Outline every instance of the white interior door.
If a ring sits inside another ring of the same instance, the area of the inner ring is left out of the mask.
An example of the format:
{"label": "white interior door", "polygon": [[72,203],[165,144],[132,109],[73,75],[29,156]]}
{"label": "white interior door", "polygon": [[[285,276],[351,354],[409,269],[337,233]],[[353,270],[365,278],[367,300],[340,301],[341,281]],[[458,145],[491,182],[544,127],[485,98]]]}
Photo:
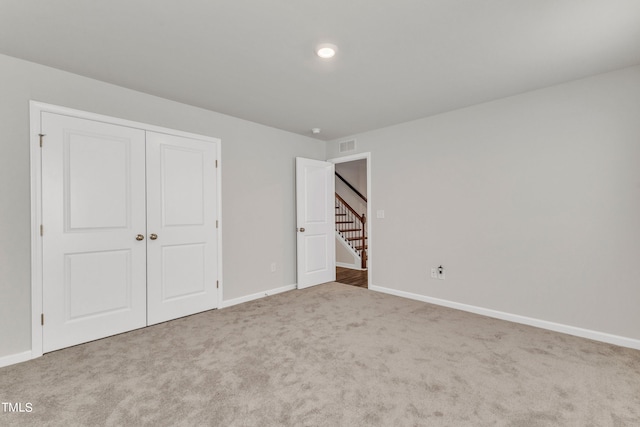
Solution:
{"label": "white interior door", "polygon": [[217,278],[217,187],[215,166],[217,151],[216,143],[159,133],[147,132],[147,234],[148,325],[153,324],[218,307]]}
{"label": "white interior door", "polygon": [[145,216],[145,134],[142,130],[49,113],[41,113],[41,128],[45,138],[42,150],[43,284],[43,350],[47,352],[130,330],[146,325]]}
{"label": "white interior door", "polygon": [[296,158],[296,193],[297,215],[297,288],[303,288],[323,283],[334,281],[336,277],[335,260],[335,229],[334,164],[326,162],[302,158]]}

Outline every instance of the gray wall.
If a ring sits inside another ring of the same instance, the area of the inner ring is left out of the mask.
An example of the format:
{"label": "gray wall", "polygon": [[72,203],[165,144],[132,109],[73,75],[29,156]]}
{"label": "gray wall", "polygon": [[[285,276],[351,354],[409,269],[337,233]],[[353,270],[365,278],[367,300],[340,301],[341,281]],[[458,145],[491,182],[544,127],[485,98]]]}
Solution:
{"label": "gray wall", "polygon": [[[335,171],[339,174],[350,184],[359,191],[362,195],[367,196],[367,182],[366,159],[360,159],[358,160],[340,163],[335,164]],[[336,177],[335,182],[335,190],[354,210],[360,214],[366,213],[367,209],[366,202],[362,199],[342,181]]]}
{"label": "gray wall", "polygon": [[337,236],[335,240],[336,252],[336,263],[348,264],[348,265],[359,268],[360,267],[360,263],[359,259],[352,254],[340,241]]}
{"label": "gray wall", "polygon": [[[325,146],[323,142],[100,82],[39,65],[0,55],[0,357],[31,350],[30,301],[30,175],[29,152],[29,99],[215,137],[222,138],[223,244],[224,301],[296,283],[295,270],[295,200],[294,157],[299,156],[317,159],[325,159]],[[277,263],[277,272],[270,273],[271,262]]]}
{"label": "gray wall", "polygon": [[[373,285],[626,337],[640,340],[640,114],[640,67],[634,67],[362,134],[356,135],[358,152],[371,152],[373,211],[385,209],[385,219],[372,218],[373,233],[372,270]],[[443,264],[446,269],[446,281],[430,279],[428,269]],[[337,142],[328,144],[327,158],[339,157]]]}

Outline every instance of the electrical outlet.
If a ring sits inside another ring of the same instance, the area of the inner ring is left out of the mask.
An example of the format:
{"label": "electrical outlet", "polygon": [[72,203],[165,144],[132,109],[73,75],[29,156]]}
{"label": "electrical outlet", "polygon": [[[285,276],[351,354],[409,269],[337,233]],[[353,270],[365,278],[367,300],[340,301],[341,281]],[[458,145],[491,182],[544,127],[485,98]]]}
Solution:
{"label": "electrical outlet", "polygon": [[275,263],[271,263],[270,270],[271,268],[271,272],[275,272],[276,270],[276,263],[274,262]]}
{"label": "electrical outlet", "polygon": [[437,274],[437,269],[435,268],[431,268],[431,278],[436,279],[438,277]]}
{"label": "electrical outlet", "polygon": [[441,280],[444,280],[445,278],[445,271],[443,266],[441,264],[437,269],[437,278]]}

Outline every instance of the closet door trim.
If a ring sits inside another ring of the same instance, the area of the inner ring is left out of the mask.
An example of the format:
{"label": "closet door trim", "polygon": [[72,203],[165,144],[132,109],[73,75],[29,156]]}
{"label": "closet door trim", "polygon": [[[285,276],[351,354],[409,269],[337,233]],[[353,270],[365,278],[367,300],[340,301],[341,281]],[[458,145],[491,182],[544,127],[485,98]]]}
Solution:
{"label": "closet door trim", "polygon": [[[41,139],[46,145],[46,135],[41,138],[41,119],[42,113],[47,112],[144,130],[195,139],[208,142],[215,143],[217,151],[217,166],[216,170],[217,180],[217,254],[218,308],[222,308],[221,304],[223,300],[222,259],[222,211],[221,202],[222,198],[221,167],[221,139],[128,120],[93,113],[31,100],[30,105],[30,162],[31,184],[31,319],[32,342],[31,359],[43,356],[43,331],[41,322],[43,311],[43,284],[42,269],[43,265],[41,232],[42,216],[42,182],[41,159]],[[44,320],[46,323],[46,312]]]}

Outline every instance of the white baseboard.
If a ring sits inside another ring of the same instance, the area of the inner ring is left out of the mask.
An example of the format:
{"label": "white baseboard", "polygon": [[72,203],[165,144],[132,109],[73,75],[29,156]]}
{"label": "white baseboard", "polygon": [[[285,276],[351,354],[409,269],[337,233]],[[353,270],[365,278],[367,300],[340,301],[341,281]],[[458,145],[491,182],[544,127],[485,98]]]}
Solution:
{"label": "white baseboard", "polygon": [[27,361],[32,359],[32,353],[31,350],[11,355],[0,357],[0,368],[3,367]]}
{"label": "white baseboard", "polygon": [[225,301],[223,301],[221,307],[224,308],[230,307],[239,304],[251,301],[265,297],[292,290],[296,289],[298,285],[294,284],[257,293]]}
{"label": "white baseboard", "polygon": [[365,271],[368,269],[364,269],[359,266],[354,264],[350,264],[338,262],[336,262],[336,266],[339,267],[355,270],[361,271]]}
{"label": "white baseboard", "polygon": [[379,286],[371,285],[369,289],[375,291],[420,301],[482,315],[503,320],[509,321],[567,334],[602,342],[640,350],[640,340],[572,326],[547,321],[499,311],[436,298],[426,296],[398,290]]}

